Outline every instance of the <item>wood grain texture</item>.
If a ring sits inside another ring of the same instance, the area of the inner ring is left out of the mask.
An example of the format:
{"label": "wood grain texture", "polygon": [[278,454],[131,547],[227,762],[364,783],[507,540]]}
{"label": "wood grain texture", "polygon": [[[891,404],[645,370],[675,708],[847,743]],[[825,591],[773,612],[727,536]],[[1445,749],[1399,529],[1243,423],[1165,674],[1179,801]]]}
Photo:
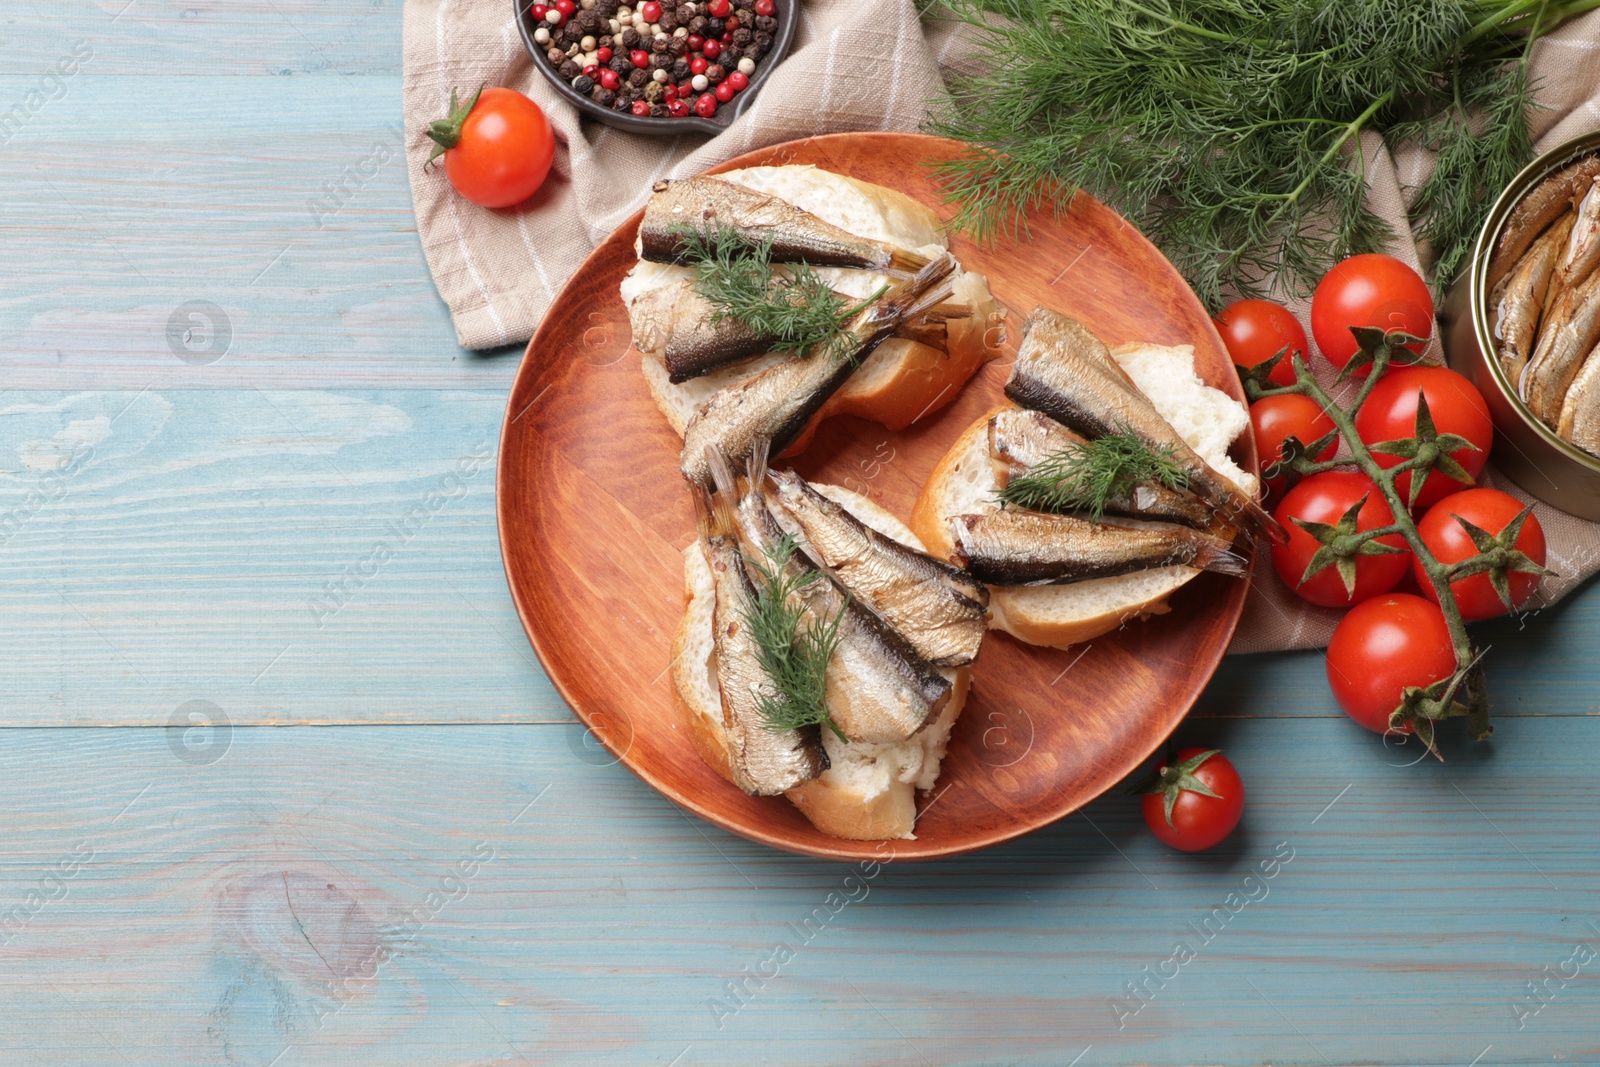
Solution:
{"label": "wood grain texture", "polygon": [[[681,444],[647,393],[617,286],[633,264],[639,213],[603,242],[559,295],[531,342],[510,398],[497,485],[507,575],[525,625],[554,684],[584,720],[601,731],[601,716],[630,726],[614,747],[624,763],[674,800],[726,828],[779,847],[838,858],[871,856],[876,844],[828,838],[784,801],[744,796],[699,760],[670,700],[651,682],[656,650],[683,615],[681,548],[693,540],[694,523],[677,463]],[[1242,609],[1246,582],[1206,574],[1171,598],[1172,611],[1068,650],[1034,648],[994,633],[974,667],[972,694],[954,732],[939,783],[925,796],[915,842],[896,846],[901,857],[936,856],[987,846],[1061,817],[1116,782],[1160,744],[1190,707],[1223,654]],[[1041,302],[1083,322],[1110,345],[1133,341],[1194,345],[1197,374],[1239,398],[1239,381],[1207,315],[1172,266],[1135,230],[1108,208],[1082,196],[1064,217],[1033,216],[1026,251],[1011,241],[986,249],[956,236],[951,247],[965,268],[988,277],[995,300],[1010,313],[1006,350],[943,406],[904,431],[894,433],[853,418],[828,419],[793,465],[813,481],[847,484],[872,472],[872,498],[904,520],[933,467],[973,419],[996,404],[1027,313]],[[960,152],[955,143],[909,134],[840,134],[782,145],[734,158],[720,168],[807,163],[897,190],[930,207],[939,203],[930,162]],[[1028,755],[1013,760],[1000,740],[1022,729],[1035,741]],[[1238,447],[1248,469],[1255,465],[1247,436]]]}
{"label": "wood grain texture", "polygon": [[[164,731],[8,730],[0,758],[7,845],[0,859],[0,916],[25,908],[0,938],[0,990],[13,1020],[0,1035],[5,1064],[267,1065],[406,1064],[792,1065],[796,1064],[1065,1066],[1088,1047],[1081,1064],[1465,1064],[1492,1045],[1480,1063],[1594,1062],[1596,990],[1586,970],[1519,1029],[1511,1005],[1579,943],[1600,946],[1593,886],[1600,864],[1587,832],[1600,811],[1591,793],[1552,807],[1565,781],[1560,751],[1588,745],[1592,723],[1570,718],[1528,720],[1513,745],[1477,746],[1446,765],[1389,766],[1400,759],[1346,720],[1189,722],[1177,740],[1226,745],[1252,790],[1242,829],[1216,852],[1194,858],[1165,849],[1144,831],[1133,801],[1114,794],[1027,838],[970,856],[873,870],[793,856],[739,839],[675,809],[620,767],[589,764],[576,726],[235,729],[210,764],[177,760]],[[1111,1003],[1160,967],[1183,938],[1199,951],[1119,1025]],[[750,980],[779,943],[794,956],[763,980]],[[1220,920],[1213,915],[1234,891],[1257,897]],[[1289,857],[1270,878],[1245,876],[1273,856]],[[1427,831],[1408,831],[1394,813],[1409,812]],[[727,983],[744,979],[749,992],[731,1001]]]}

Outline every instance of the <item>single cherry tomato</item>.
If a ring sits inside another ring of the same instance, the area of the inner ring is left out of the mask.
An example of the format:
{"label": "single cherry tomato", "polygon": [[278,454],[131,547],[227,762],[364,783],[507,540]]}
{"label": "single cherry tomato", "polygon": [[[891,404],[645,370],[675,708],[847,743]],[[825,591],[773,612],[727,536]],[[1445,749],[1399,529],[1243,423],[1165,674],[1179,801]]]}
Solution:
{"label": "single cherry tomato", "polygon": [[[1349,328],[1353,326],[1372,326],[1387,331],[1401,330],[1426,341],[1432,334],[1434,309],[1428,286],[1414,270],[1399,260],[1379,253],[1351,256],[1333,267],[1314,290],[1311,313],[1312,332],[1320,352],[1336,367],[1342,369],[1360,348]],[[1419,353],[1425,348],[1424,342],[1406,346]],[[1356,373],[1363,377],[1369,372],[1365,367]]]}
{"label": "single cherry tomato", "polygon": [[1293,385],[1296,379],[1290,358],[1297,353],[1303,361],[1309,360],[1306,334],[1296,317],[1280,304],[1261,299],[1244,299],[1232,303],[1213,319],[1235,364],[1249,370],[1285,349],[1290,349],[1270,373],[1269,382],[1281,386]]}
{"label": "single cherry tomato", "polygon": [[1412,594],[1394,593],[1362,601],[1346,614],[1334,631],[1327,650],[1327,677],[1335,698],[1349,716],[1367,729],[1380,733],[1389,732],[1389,715],[1400,705],[1405,687],[1424,687],[1453,674],[1457,665],[1446,621],[1438,605]]}
{"label": "single cherry tomato", "polygon": [[1178,752],[1171,765],[1163,765],[1139,788],[1143,793],[1142,810],[1146,823],[1158,839],[1175,848],[1185,851],[1200,851],[1214,846],[1226,838],[1240,821],[1246,795],[1241,779],[1232,763],[1216,749],[1187,748]]}
{"label": "single cherry tomato", "polygon": [[[1456,372],[1439,366],[1409,366],[1393,368],[1373,388],[1354,420],[1358,434],[1367,444],[1413,437],[1416,433],[1417,395],[1424,394],[1437,434],[1457,434],[1476,446],[1459,448],[1448,454],[1474,479],[1486,464],[1495,433],[1486,401],[1470,380]],[[1469,486],[1437,469],[1429,472],[1415,506],[1424,507]],[[1395,486],[1404,500],[1410,501],[1411,471],[1398,475]],[[1374,459],[1386,469],[1402,463],[1402,457],[1375,452]]]}
{"label": "single cherry tomato", "polygon": [[1287,586],[1303,599],[1322,606],[1345,607],[1389,591],[1410,571],[1412,556],[1399,533],[1379,537],[1378,543],[1402,550],[1396,554],[1356,555],[1354,591],[1347,591],[1336,564],[1326,567],[1302,583],[1302,577],[1322,544],[1292,519],[1336,526],[1348,511],[1365,497],[1352,533],[1390,526],[1395,519],[1380,490],[1366,475],[1351,471],[1329,471],[1304,478],[1286,493],[1273,515],[1288,534],[1287,542],[1271,544],[1274,567]]}
{"label": "single cherry tomato", "polygon": [[[1266,471],[1280,461],[1283,442],[1291,435],[1299,439],[1302,445],[1309,445],[1336,429],[1333,421],[1317,403],[1308,397],[1296,393],[1263,398],[1249,407],[1259,460],[1259,470],[1271,500],[1281,495],[1286,479],[1282,474],[1269,478]],[[1338,448],[1338,439],[1334,438],[1315,458],[1318,462],[1333,458]]]}
{"label": "single cherry tomato", "polygon": [[432,158],[444,155],[446,177],[458,193],[477,205],[492,208],[510,207],[525,201],[541,186],[549,172],[554,154],[553,132],[542,110],[523,94],[507,88],[484,88],[463,108],[452,92],[451,115],[430,125],[429,136],[437,143]]}
{"label": "single cherry tomato", "polygon": [[[1418,533],[1438,561],[1451,565],[1479,554],[1479,550],[1459,518],[1498,538],[1524,510],[1526,506],[1510,495],[1490,488],[1474,488],[1450,495],[1436,503],[1418,523]],[[1490,618],[1506,613],[1508,609],[1494,589],[1488,574],[1479,574],[1451,581],[1451,590],[1463,618],[1470,620]],[[1510,548],[1541,567],[1546,559],[1546,541],[1538,518],[1530,512]],[[1513,608],[1520,608],[1540,581],[1540,574],[1513,570],[1507,576]],[[1420,562],[1414,562],[1414,577],[1426,598],[1437,603],[1437,596]]]}

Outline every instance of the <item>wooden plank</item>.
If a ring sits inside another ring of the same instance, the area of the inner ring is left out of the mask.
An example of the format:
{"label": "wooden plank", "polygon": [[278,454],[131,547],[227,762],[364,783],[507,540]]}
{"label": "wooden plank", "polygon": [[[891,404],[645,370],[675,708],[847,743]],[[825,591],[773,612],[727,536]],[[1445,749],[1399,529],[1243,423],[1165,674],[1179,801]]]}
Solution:
{"label": "wooden plank", "polygon": [[0,53],[0,73],[35,76],[48,72],[80,42],[86,42],[93,54],[84,66],[96,73],[166,77],[189,73],[217,76],[266,76],[399,74],[400,66],[400,0],[231,0],[222,4],[195,4],[187,0],[106,0],[66,5],[30,0],[11,0],[7,3],[5,48]]}
{"label": "wooden plank", "polygon": [[[418,246],[401,143],[398,77],[253,79],[242,95],[238,78],[107,78],[86,67],[59,99],[48,101],[1,150],[11,162],[0,220],[7,254],[0,263],[0,329],[7,337],[7,387],[45,389],[430,387],[503,389],[515,368],[519,346],[480,356],[458,349],[446,310],[434,291]],[[26,95],[31,78],[0,77],[0,102]]]}
{"label": "wooden plank", "polygon": [[[834,1064],[1069,1064],[1096,1064],[1397,1063],[1481,1063],[1594,1062],[1596,989],[1586,968],[1533,1015],[1525,984],[1559,970],[1578,944],[1600,947],[1594,793],[1572,789],[1562,753],[1590,746],[1586,721],[1541,717],[1520,722],[1518,743],[1402,770],[1355,747],[1340,721],[1263,719],[1190,724],[1181,740],[1227,746],[1251,790],[1242,830],[1211,855],[1168,851],[1143,830],[1133,800],[1116,794],[1020,842],[950,861],[860,869],[773,852],[688,819],[620,768],[587,762],[573,726],[235,729],[224,742],[185,751],[162,730],[13,730],[0,750],[0,786],[8,822],[0,865],[0,990],[13,1020],[0,1034],[0,1059],[20,1064],[269,1064],[352,1063]],[[1136,1013],[1124,985],[1168,970]],[[1181,966],[1163,967],[1185,937],[1199,953]],[[727,983],[761,971],[741,1000],[730,1000]],[[762,967],[780,942],[793,958]],[[1230,892],[1256,898],[1226,911]]]}
{"label": "wooden plank", "polygon": [[493,465],[503,401],[498,395],[458,391],[386,393],[152,390],[140,393],[0,393],[0,608],[9,624],[0,629],[0,702],[11,725],[159,724],[186,700],[211,700],[235,722],[440,721],[523,721],[570,717],[540,672],[504,589],[493,511]]}

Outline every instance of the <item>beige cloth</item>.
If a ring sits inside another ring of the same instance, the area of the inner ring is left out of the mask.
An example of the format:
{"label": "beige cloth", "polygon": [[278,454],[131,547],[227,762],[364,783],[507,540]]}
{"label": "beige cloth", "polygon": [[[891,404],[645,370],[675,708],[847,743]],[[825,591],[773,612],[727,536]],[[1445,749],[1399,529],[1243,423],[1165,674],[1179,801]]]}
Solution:
{"label": "beige cloth", "polygon": [[[597,243],[643,204],[655,179],[689,175],[754,148],[815,134],[859,130],[917,130],[945,90],[943,76],[973,61],[962,30],[918,19],[913,0],[876,0],[867,19],[860,0],[799,0],[800,21],[792,50],[744,114],[723,135],[662,138],[625,133],[579,118],[534,69],[517,30],[509,0],[407,0],[404,15],[404,105],[409,172],[420,239],[438,291],[450,308],[461,345],[484,348],[527,340],[561,286]],[[551,177],[534,199],[516,209],[490,212],[458,201],[439,169],[422,170],[432,144],[423,133],[428,121],[446,114],[452,87],[469,94],[481,84],[512,86],[526,93],[546,111],[560,143]],[[1532,116],[1541,149],[1600,125],[1600,13],[1577,19],[1534,47],[1533,68],[1546,109]],[[1232,652],[1324,646],[1340,612],[1307,606],[1284,589],[1263,557]],[[1600,567],[1600,528],[1539,504],[1536,512],[1550,540],[1550,565],[1560,576],[1543,582],[1534,607],[1556,601]],[[1372,203],[1406,235],[1403,188],[1419,184],[1431,163],[1425,152],[1408,153],[1395,164],[1375,136],[1366,139]],[[1403,238],[1391,252],[1417,264],[1415,243]],[[1491,469],[1482,483],[1525,496]],[[1291,306],[1305,322],[1308,301]]]}

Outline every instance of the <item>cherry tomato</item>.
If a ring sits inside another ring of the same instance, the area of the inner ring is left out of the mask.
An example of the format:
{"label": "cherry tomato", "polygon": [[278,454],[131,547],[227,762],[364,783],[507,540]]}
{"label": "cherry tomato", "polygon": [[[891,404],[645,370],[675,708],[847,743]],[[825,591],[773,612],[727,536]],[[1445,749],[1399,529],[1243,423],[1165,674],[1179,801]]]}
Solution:
{"label": "cherry tomato", "polygon": [[[1285,478],[1281,475],[1268,479],[1266,471],[1281,460],[1281,445],[1288,436],[1294,436],[1307,446],[1335,429],[1334,423],[1317,403],[1308,397],[1296,394],[1285,394],[1261,399],[1249,407],[1259,460],[1259,469],[1271,500],[1282,494]],[[1316,458],[1319,462],[1332,458],[1337,451],[1338,441],[1336,437]]]}
{"label": "cherry tomato", "polygon": [[438,144],[435,155],[444,155],[446,175],[458,194],[483,207],[499,208],[517,205],[532,195],[542,184],[550,169],[554,153],[554,136],[544,113],[531,99],[509,88],[492,87],[483,89],[467,107],[460,107],[453,93],[451,116],[431,125],[429,134]]}
{"label": "cherry tomato", "polygon": [[[1478,549],[1457,517],[1497,537],[1524,510],[1524,505],[1511,495],[1489,488],[1473,488],[1446,497],[1433,506],[1417,525],[1422,540],[1441,563],[1454,564],[1478,554]],[[1469,620],[1483,619],[1505,614],[1507,610],[1485,573],[1452,581],[1451,589],[1462,616]],[[1512,547],[1542,567],[1546,558],[1546,540],[1537,517],[1529,513]],[[1514,608],[1522,606],[1540,581],[1539,574],[1513,571],[1507,575]],[[1419,563],[1414,563],[1414,576],[1425,597],[1437,603],[1435,591]]]}
{"label": "cherry tomato", "polygon": [[1349,716],[1367,729],[1383,734],[1389,731],[1389,716],[1400,704],[1405,687],[1424,687],[1453,673],[1457,665],[1445,618],[1437,605],[1412,594],[1395,593],[1369,599],[1355,606],[1337,625],[1327,649],[1327,676],[1335,698]]}
{"label": "cherry tomato", "polygon": [[[1239,822],[1244,807],[1245,791],[1240,776],[1230,761],[1217,750],[1186,748],[1177,753],[1172,764],[1161,766],[1149,782],[1142,800],[1142,810],[1146,823],[1158,839],[1175,848],[1185,851],[1200,851],[1214,846],[1226,838]],[[1165,805],[1170,794],[1172,798],[1170,821]],[[1196,785],[1216,796],[1196,790]]]}
{"label": "cherry tomato", "polygon": [[[1314,290],[1311,313],[1312,332],[1320,352],[1336,367],[1342,369],[1360,348],[1349,327],[1369,326],[1391,331],[1398,329],[1426,340],[1432,333],[1434,306],[1427,285],[1415,271],[1399,260],[1383,254],[1363,254],[1348,258],[1333,267]],[[1407,346],[1420,353],[1425,344]],[[1357,373],[1365,377],[1365,368]]]}
{"label": "cherry tomato", "polygon": [[[1368,444],[1411,437],[1416,434],[1417,393],[1423,393],[1438,434],[1454,433],[1465,438],[1477,447],[1456,449],[1449,455],[1475,479],[1487,462],[1494,435],[1492,420],[1484,397],[1469,380],[1455,371],[1435,366],[1393,367],[1375,387],[1354,418],[1359,437]],[[1424,484],[1415,507],[1425,507],[1468,485],[1433,469]],[[1409,500],[1411,471],[1400,474],[1395,484],[1403,500]],[[1384,469],[1401,464],[1401,457],[1378,453],[1373,456]]]}
{"label": "cherry tomato", "polygon": [[[1355,533],[1390,525],[1395,519],[1377,486],[1361,472],[1330,471],[1306,477],[1289,490],[1273,514],[1289,535],[1286,543],[1271,545],[1274,566],[1285,584],[1303,599],[1322,606],[1345,607],[1391,590],[1411,568],[1411,552],[1357,556],[1354,592],[1348,593],[1335,565],[1323,569],[1301,584],[1301,578],[1321,544],[1309,533],[1291,521],[1295,519],[1334,525],[1365,496],[1366,502],[1358,513]],[[1403,549],[1406,545],[1399,534],[1390,534],[1378,539],[1380,543]]]}
{"label": "cherry tomato", "polygon": [[1304,330],[1293,314],[1280,304],[1261,299],[1245,299],[1234,302],[1217,315],[1213,320],[1235,364],[1247,368],[1253,368],[1287,347],[1291,350],[1272,370],[1268,380],[1275,385],[1286,386],[1294,384],[1295,376],[1290,357],[1297,352],[1303,361],[1308,359],[1308,344]]}

